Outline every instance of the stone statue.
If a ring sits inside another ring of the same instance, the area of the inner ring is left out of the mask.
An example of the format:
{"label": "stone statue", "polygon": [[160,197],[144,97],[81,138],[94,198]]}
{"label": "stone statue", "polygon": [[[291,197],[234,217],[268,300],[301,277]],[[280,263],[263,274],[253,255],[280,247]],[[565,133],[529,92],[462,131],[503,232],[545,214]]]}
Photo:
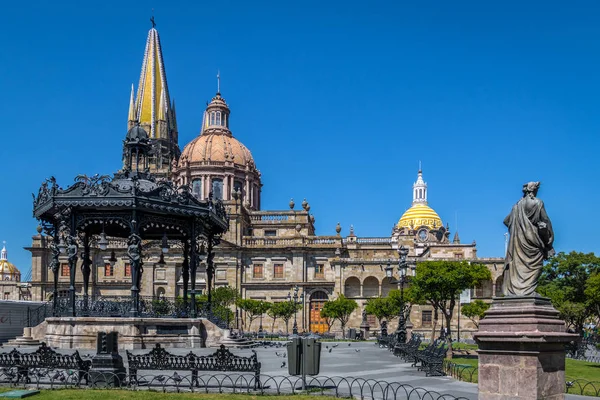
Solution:
{"label": "stone statue", "polygon": [[508,228],[510,236],[507,250],[503,280],[503,292],[505,296],[536,296],[535,291],[544,261],[555,254],[553,247],[554,236],[551,223],[545,209],[543,201],[536,197],[541,182],[529,182],[523,186],[523,198],[514,205],[510,214],[505,218],[504,223]]}
{"label": "stone statue", "polygon": [[69,262],[72,262],[77,263],[78,247],[75,236],[70,236],[67,236],[67,254]]}
{"label": "stone statue", "polygon": [[367,314],[366,310],[363,309],[362,314],[362,322],[363,324],[367,323]]}

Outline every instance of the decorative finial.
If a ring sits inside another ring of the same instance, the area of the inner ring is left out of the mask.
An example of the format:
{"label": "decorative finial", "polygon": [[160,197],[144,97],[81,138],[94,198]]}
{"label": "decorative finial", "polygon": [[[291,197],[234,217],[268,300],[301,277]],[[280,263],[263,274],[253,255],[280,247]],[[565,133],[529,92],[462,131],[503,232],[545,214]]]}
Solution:
{"label": "decorative finial", "polygon": [[336,226],[335,230],[338,236],[341,232],[341,228],[342,230],[340,223],[338,222]]}
{"label": "decorative finial", "polygon": [[350,236],[354,236],[354,228],[352,224],[350,226]]}
{"label": "decorative finial", "polygon": [[152,28],[155,28],[156,25],[154,17],[154,9],[152,9],[152,15],[150,19],[150,20],[152,24]]}
{"label": "decorative finial", "polygon": [[304,198],[303,202],[301,204],[303,209],[306,210],[306,208],[308,204],[308,203],[305,198]]}
{"label": "decorative finial", "polygon": [[217,94],[220,94],[220,72],[218,69],[217,76]]}
{"label": "decorative finial", "polygon": [[421,173],[422,173],[422,165],[420,159],[419,162],[419,168],[418,172]]}
{"label": "decorative finial", "polygon": [[293,198],[292,198],[289,203],[289,206],[291,210],[293,210],[295,206],[295,202],[294,202]]}

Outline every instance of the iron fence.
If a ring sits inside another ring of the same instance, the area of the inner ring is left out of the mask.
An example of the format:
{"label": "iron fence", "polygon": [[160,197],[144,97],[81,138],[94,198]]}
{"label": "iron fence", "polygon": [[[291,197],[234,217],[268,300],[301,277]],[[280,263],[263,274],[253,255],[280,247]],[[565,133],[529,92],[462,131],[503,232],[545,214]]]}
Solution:
{"label": "iron fence", "polygon": [[[64,388],[79,388],[144,390],[153,389],[168,392],[233,393],[242,393],[260,395],[286,395],[304,393],[336,397],[384,400],[469,400],[465,397],[459,397],[401,383],[369,379],[346,377],[307,377],[305,381],[300,377],[260,375],[258,378],[247,375],[215,374],[199,375],[196,382],[191,375],[182,375],[177,373],[140,375],[136,382],[129,382],[123,375],[105,372],[81,372],[74,370],[59,370],[41,369],[32,374],[30,382],[17,384],[14,380],[17,373],[5,370],[0,371],[0,383],[21,388],[51,389]],[[261,380],[257,385],[256,379]],[[83,384],[87,381],[88,385]]]}

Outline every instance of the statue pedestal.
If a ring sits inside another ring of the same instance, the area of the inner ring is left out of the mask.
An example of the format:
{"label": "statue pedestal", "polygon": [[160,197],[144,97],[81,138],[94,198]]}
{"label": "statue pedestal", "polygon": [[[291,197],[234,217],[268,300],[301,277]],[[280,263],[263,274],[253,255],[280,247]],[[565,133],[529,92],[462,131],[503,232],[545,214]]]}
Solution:
{"label": "statue pedestal", "polygon": [[360,326],[361,331],[363,339],[363,340],[367,340],[369,337],[370,326],[365,320]]}
{"label": "statue pedestal", "polygon": [[547,298],[537,297],[507,297],[494,299],[491,307],[480,322],[479,331],[474,336],[479,346],[479,400],[497,400],[520,399],[525,400],[550,399],[555,400],[564,399],[565,391],[565,344],[577,338],[577,335],[565,333],[565,322],[559,319],[559,314]]}

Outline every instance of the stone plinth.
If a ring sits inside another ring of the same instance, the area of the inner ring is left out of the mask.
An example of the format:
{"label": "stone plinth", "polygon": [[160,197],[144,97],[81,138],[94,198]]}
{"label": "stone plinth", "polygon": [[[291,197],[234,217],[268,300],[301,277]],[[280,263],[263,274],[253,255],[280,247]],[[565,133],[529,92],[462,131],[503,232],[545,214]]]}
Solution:
{"label": "stone plinth", "polygon": [[101,332],[118,332],[119,342],[119,349],[142,349],[154,347],[157,342],[164,347],[194,348],[219,346],[223,336],[223,330],[208,320],[201,318],[196,319],[188,318],[132,318],[110,317],[51,317],[46,319],[47,326],[45,332],[40,332],[40,337],[34,338],[46,342],[48,346],[64,349],[82,348],[91,349],[96,348],[97,334]]}
{"label": "stone plinth", "polygon": [[535,297],[494,298],[491,308],[485,313],[485,318],[480,321],[479,332],[474,335],[479,347],[479,400],[499,400],[518,399],[525,400],[544,399],[555,400],[564,399],[565,387],[565,344],[575,339],[578,335],[566,334],[564,321],[559,319],[559,314],[547,298]]}

